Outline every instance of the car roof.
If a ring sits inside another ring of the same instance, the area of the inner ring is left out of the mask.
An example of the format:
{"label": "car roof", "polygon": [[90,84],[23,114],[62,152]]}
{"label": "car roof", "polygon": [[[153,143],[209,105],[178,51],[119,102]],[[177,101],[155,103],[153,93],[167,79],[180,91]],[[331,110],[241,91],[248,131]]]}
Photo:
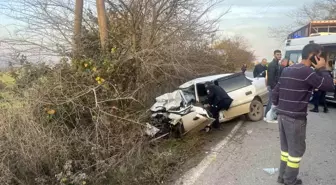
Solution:
{"label": "car roof", "polygon": [[207,76],[194,79],[183,84],[178,87],[181,89],[183,89],[188,88],[193,85],[195,84],[208,82],[210,81],[214,81],[220,78],[226,77],[235,74],[233,73],[229,73],[225,74],[222,74]]}

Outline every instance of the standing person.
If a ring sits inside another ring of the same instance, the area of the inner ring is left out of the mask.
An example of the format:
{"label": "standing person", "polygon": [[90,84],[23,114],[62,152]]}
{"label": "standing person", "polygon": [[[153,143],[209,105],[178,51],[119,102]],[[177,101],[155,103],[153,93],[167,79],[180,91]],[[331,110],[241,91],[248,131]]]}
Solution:
{"label": "standing person", "polygon": [[242,68],[241,69],[241,70],[244,75],[247,69],[247,64],[243,64]]}
{"label": "standing person", "polygon": [[[267,87],[269,94],[269,100],[266,108],[265,115],[267,115],[267,112],[271,109],[272,103],[272,91],[276,85],[278,81],[279,73],[279,62],[281,59],[281,57],[282,55],[280,50],[275,50],[274,53],[274,59],[269,64],[267,70]],[[267,122],[266,118],[265,116],[265,119]]]}
{"label": "standing person", "polygon": [[233,100],[227,93],[224,89],[210,82],[206,82],[205,85],[205,87],[207,91],[208,102],[210,106],[210,111],[212,115],[215,120],[213,124],[212,125],[214,128],[219,129],[220,128],[219,117],[219,111],[224,110],[228,110]]}
{"label": "standing person", "polygon": [[286,58],[285,58],[281,60],[281,65],[280,65],[278,77],[280,77],[282,72],[284,68],[289,66],[289,60]]}
{"label": "standing person", "polygon": [[[329,73],[325,70],[325,59],[316,57],[321,55],[322,48],[319,44],[307,44],[302,51],[302,59],[301,63],[288,67],[284,70],[277,85],[274,89],[273,94],[273,104],[277,106],[279,126],[281,150],[281,159],[278,182],[287,185],[297,185],[302,184],[302,180],[298,179],[300,162],[306,149],[306,145],[305,141],[306,137],[307,113],[308,102],[311,95],[311,91],[316,88],[326,91],[333,91],[333,80]],[[313,66],[321,71],[322,76],[318,76],[310,67]],[[316,65],[311,62],[313,58],[317,61]]]}
{"label": "standing person", "polygon": [[268,59],[262,59],[261,63],[258,63],[255,67],[253,73],[254,78],[259,77],[265,77],[266,75],[267,66],[266,68],[267,60]]}
{"label": "standing person", "polygon": [[[328,113],[329,112],[328,109],[326,99],[326,91],[320,90],[321,89],[316,89],[314,92],[313,96],[313,100],[314,108],[310,110],[310,112],[314,112],[318,113],[319,112],[319,108],[318,107],[321,102],[324,108],[324,113]],[[329,66],[330,60],[325,66],[325,70],[327,70],[331,75],[331,71]],[[320,76],[322,76],[323,75],[321,70],[319,69],[315,69],[316,74]]]}

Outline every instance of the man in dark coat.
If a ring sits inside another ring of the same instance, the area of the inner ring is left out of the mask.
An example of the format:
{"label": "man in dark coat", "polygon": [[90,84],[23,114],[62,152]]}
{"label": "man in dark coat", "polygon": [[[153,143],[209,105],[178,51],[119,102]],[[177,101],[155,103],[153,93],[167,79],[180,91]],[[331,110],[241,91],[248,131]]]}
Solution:
{"label": "man in dark coat", "polygon": [[253,74],[254,78],[259,77],[264,77],[266,76],[266,72],[267,68],[265,64],[267,63],[267,60],[265,59],[263,59],[261,63],[257,64],[254,69]]}
{"label": "man in dark coat", "polygon": [[[309,111],[318,113],[319,111],[319,105],[321,102],[324,108],[324,113],[328,113],[329,112],[328,109],[326,99],[326,91],[321,90],[317,89],[315,89],[313,96],[313,100],[314,108]],[[315,69],[316,74],[323,77],[323,71],[322,71],[319,69]],[[326,67],[327,71],[329,67],[329,70],[331,67],[327,65],[330,65],[330,60],[326,65]],[[330,70],[330,75],[332,75]],[[324,58],[326,58],[325,56]]]}
{"label": "man in dark coat", "polygon": [[212,124],[214,128],[220,128],[219,117],[219,112],[222,110],[228,110],[233,100],[227,93],[224,89],[216,85],[211,82],[207,82],[206,81],[205,86],[207,92],[208,102],[210,106],[210,111],[212,115],[215,120],[213,124]]}
{"label": "man in dark coat", "polygon": [[267,88],[269,92],[269,100],[266,108],[265,115],[267,115],[267,112],[271,109],[272,103],[272,92],[275,86],[277,85],[279,77],[280,71],[280,67],[279,62],[281,59],[282,55],[280,50],[275,50],[274,53],[274,58],[271,63],[269,63],[267,71]]}

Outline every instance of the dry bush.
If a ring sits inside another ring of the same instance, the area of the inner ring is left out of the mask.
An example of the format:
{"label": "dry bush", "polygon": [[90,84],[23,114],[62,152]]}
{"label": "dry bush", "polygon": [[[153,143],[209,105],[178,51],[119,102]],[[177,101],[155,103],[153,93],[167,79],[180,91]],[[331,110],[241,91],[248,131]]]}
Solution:
{"label": "dry bush", "polygon": [[[136,152],[141,148],[145,139],[142,133],[142,125],[138,119],[140,114],[135,112],[133,116],[130,111],[125,113],[120,104],[129,104],[133,97],[124,97],[107,81],[100,85],[91,72],[79,71],[66,64],[60,64],[51,70],[45,66],[36,66],[38,72],[43,68],[48,72],[38,76],[30,87],[19,87],[20,90],[25,89],[24,93],[18,91],[18,100],[26,102],[24,108],[3,110],[1,123],[2,149],[1,155],[3,171],[9,173],[3,173],[1,177],[9,179],[12,184],[49,184],[80,184],[84,181],[91,184],[99,184],[105,181],[104,175],[111,169],[118,168],[118,164],[127,164],[128,159],[133,157]],[[21,80],[29,79],[22,76]]]}
{"label": "dry bush", "polygon": [[[171,173],[177,164],[193,151],[185,144],[181,147],[176,141],[174,145],[166,145],[173,141],[166,141],[158,145],[152,145],[142,131],[147,117],[144,110],[138,109],[142,105],[133,98],[131,94],[123,93],[119,91],[117,86],[106,80],[100,84],[96,77],[95,72],[76,68],[65,63],[59,65],[52,69],[45,66],[35,66],[37,71],[44,71],[40,68],[45,68],[46,73],[37,77],[29,87],[25,86],[14,89],[17,94],[17,100],[25,102],[25,106],[16,108],[10,108],[1,110],[0,133],[0,145],[2,149],[0,153],[2,160],[0,164],[0,184],[81,184],[85,183],[90,184],[157,184],[168,178],[167,172]],[[192,139],[190,144],[190,148],[196,148],[196,140]]]}
{"label": "dry bush", "polygon": [[0,91],[6,88],[6,84],[4,82],[0,81]]}
{"label": "dry bush", "polygon": [[224,39],[224,40],[217,41],[213,46],[215,50],[221,54],[222,59],[225,64],[230,65],[232,71],[233,70],[239,69],[244,65],[242,64],[246,64],[250,69],[253,65],[252,61],[256,59],[255,58],[254,53],[248,49],[248,46],[246,41],[243,37],[239,36],[236,36],[236,37]]}

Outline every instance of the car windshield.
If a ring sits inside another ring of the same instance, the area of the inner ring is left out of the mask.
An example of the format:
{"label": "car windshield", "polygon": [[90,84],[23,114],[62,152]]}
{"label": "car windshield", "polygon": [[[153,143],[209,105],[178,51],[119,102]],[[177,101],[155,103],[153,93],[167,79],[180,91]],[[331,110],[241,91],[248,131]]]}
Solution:
{"label": "car windshield", "polygon": [[184,97],[186,100],[187,105],[191,104],[192,102],[196,101],[196,99],[194,89],[192,85],[191,87],[182,89],[180,89],[183,93]]}

